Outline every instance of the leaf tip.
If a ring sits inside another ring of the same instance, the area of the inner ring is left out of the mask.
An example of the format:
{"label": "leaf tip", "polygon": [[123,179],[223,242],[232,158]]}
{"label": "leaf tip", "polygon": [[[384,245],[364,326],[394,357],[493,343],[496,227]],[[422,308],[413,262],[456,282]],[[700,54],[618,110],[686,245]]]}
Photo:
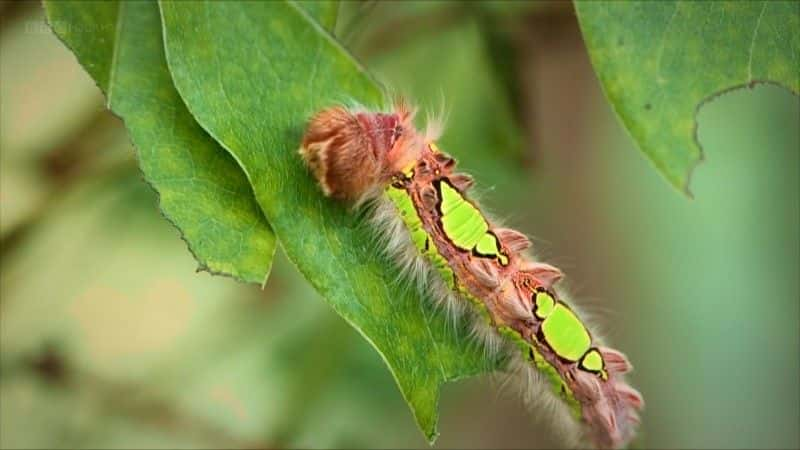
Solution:
{"label": "leaf tip", "polygon": [[426,437],[428,445],[432,447],[434,445],[440,434],[436,428],[435,424],[432,430],[430,432],[426,432]]}
{"label": "leaf tip", "polygon": [[[690,185],[695,170],[699,165],[705,161],[705,155],[696,137],[694,141],[699,150],[699,154],[687,165],[686,173],[682,180],[681,191],[689,200],[694,200],[695,198]],[[696,129],[697,123],[695,119],[695,127]]]}

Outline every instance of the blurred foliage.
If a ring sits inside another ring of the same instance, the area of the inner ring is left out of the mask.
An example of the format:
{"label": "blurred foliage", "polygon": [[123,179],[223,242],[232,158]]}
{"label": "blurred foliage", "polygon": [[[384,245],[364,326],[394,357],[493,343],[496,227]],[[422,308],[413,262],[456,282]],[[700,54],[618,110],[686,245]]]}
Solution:
{"label": "blurred foliage", "polygon": [[800,3],[791,1],[764,1],[745,2],[691,2],[677,1],[616,3],[612,2],[576,1],[576,8],[592,61],[609,100],[625,125],[642,150],[672,185],[688,193],[691,171],[703,158],[696,139],[696,113],[700,105],[727,90],[759,82],[775,82],[800,95],[800,12]]}
{"label": "blurred foliage", "polygon": [[[483,202],[513,225],[537,237],[537,253],[565,267],[572,288],[597,315],[611,342],[628,353],[637,368],[632,379],[649,401],[644,419],[646,447],[741,447],[782,448],[799,446],[800,299],[800,107],[797,97],[777,87],[738,90],[710,102],[698,112],[698,136],[709,160],[695,173],[693,202],[675,195],[633,151],[633,146],[601,95],[571,11],[554,4],[521,9],[518,2],[462,7],[460,3],[374,3],[363,6],[344,3],[336,34],[351,36],[351,50],[381,79],[437,112],[444,98],[449,121],[442,142],[476,178]],[[37,5],[4,7],[1,50],[0,221],[3,260],[0,275],[0,447],[189,447],[421,447],[426,445],[383,363],[364,339],[331,311],[280,251],[265,290],[192,272],[193,262],[175,230],[159,216],[155,194],[141,181],[122,124],[103,110],[100,94],[70,54],[46,28]],[[515,393],[483,379],[444,386],[441,435],[437,448],[558,447],[548,421],[528,412]],[[487,28],[511,20],[516,30],[508,40],[511,76],[500,75]],[[551,23],[547,40],[530,33],[530,25]]]}

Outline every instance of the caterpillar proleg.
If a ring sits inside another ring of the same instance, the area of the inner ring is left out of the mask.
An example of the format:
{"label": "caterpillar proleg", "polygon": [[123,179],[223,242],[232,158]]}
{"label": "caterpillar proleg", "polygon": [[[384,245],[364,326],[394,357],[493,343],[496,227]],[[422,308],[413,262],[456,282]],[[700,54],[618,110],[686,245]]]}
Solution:
{"label": "caterpillar proleg", "polygon": [[423,289],[431,290],[455,316],[472,318],[477,335],[486,341],[487,348],[510,352],[512,363],[524,378],[529,375],[546,389],[538,389],[555,399],[578,439],[600,448],[623,448],[634,436],[643,402],[641,395],[624,381],[624,374],[632,369],[623,353],[604,347],[554,287],[563,274],[557,268],[534,260],[528,253],[530,242],[522,233],[495,225],[466,194],[474,182],[470,176],[455,172],[456,161],[437,147],[435,125],[420,133],[413,125],[414,109],[399,101],[389,113],[379,113],[336,106],[312,116],[299,151],[326,195],[359,205],[367,201],[373,205],[372,218],[383,234],[386,249]]}

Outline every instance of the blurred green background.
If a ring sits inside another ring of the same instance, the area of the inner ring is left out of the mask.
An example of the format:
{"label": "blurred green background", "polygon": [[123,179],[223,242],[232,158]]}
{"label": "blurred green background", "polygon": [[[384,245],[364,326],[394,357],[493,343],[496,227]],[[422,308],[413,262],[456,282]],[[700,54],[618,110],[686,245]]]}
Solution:
{"label": "blurred green background", "polygon": [[[567,286],[614,346],[627,352],[637,369],[631,378],[647,399],[640,446],[663,448],[800,448],[800,102],[784,88],[764,85],[725,94],[700,109],[698,135],[707,157],[692,179],[693,201],[671,188],[642,156],[612,113],[593,74],[570,3],[505,3],[345,4],[336,33],[380,79],[436,112],[444,106],[449,123],[440,145],[477,178],[479,197],[498,218],[534,237],[537,254],[567,272]],[[123,125],[105,109],[98,89],[44,23],[40,4],[2,2],[0,61],[0,223],[2,270],[0,274],[0,447],[185,447],[427,447],[390,375],[371,347],[327,306],[279,252],[266,289],[200,273],[176,230],[158,214],[156,194],[142,181]],[[487,376],[444,386],[438,448],[559,447],[548,421],[527,410],[516,392]]]}

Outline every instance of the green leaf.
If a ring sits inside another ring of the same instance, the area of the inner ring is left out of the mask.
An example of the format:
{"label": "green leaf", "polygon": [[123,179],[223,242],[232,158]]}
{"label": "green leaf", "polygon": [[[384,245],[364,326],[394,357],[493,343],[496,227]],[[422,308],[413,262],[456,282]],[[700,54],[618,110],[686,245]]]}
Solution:
{"label": "green leaf", "polygon": [[339,13],[339,0],[299,0],[297,4],[301,5],[302,9],[313,18],[328,31],[332,33],[336,26]]}
{"label": "green leaf", "polygon": [[375,82],[323,28],[293,2],[225,2],[161,2],[168,61],[175,84],[196,120],[241,163],[248,174],[257,198],[288,256],[331,306],[375,347],[389,367],[422,430],[431,442],[436,437],[437,403],[441,383],[492,369],[496,362],[486,360],[481,349],[469,340],[466,330],[449,328],[445,317],[432,310],[430,302],[416,294],[414,287],[398,284],[396,265],[381,254],[373,231],[365,226],[363,220],[340,203],[324,198],[296,152],[308,117],[320,108],[353,99],[370,106],[383,103],[383,94]]}
{"label": "green leaf", "polygon": [[46,1],[45,5],[48,21],[55,32],[74,53],[105,94],[109,108],[123,119],[137,149],[139,162],[145,178],[160,195],[160,206],[166,218],[178,228],[202,269],[210,272],[229,275],[246,282],[263,283],[268,275],[276,245],[275,237],[254,199],[249,183],[233,158],[202,130],[186,109],[173,85],[164,59],[158,8],[155,2],[86,2]]}
{"label": "green leaf", "polygon": [[798,2],[761,1],[757,2],[610,2],[576,1],[576,8],[581,27],[593,64],[607,96],[621,120],[641,149],[671,184],[688,194],[691,171],[703,157],[697,138],[696,113],[703,104],[728,90],[766,81],[780,84],[796,94],[800,93],[800,10]]}

